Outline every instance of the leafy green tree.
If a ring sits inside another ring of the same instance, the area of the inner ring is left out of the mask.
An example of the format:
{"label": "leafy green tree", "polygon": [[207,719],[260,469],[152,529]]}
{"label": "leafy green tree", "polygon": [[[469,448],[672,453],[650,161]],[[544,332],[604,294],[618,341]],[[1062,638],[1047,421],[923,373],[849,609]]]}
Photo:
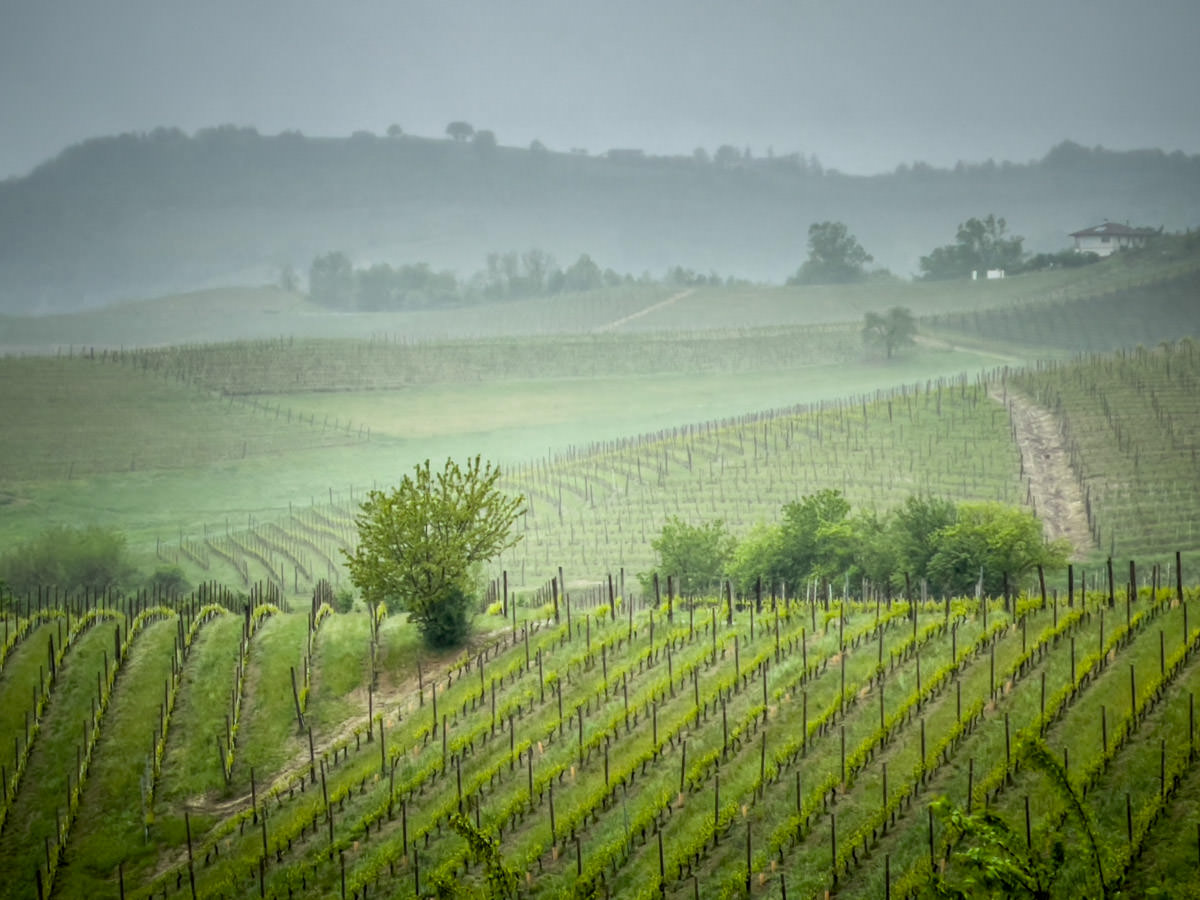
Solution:
{"label": "leafy green tree", "polygon": [[990,269],[1018,270],[1023,256],[1023,238],[1018,236],[1006,236],[1007,226],[1005,219],[989,214],[985,219],[971,218],[958,226],[955,244],[943,246],[920,258],[919,266],[926,280],[939,280],[969,277],[972,272],[983,272]]}
{"label": "leafy green tree", "polygon": [[996,502],[959,503],[954,523],[937,531],[932,542],[937,548],[927,564],[927,578],[938,591],[949,594],[972,594],[981,578],[983,594],[998,595],[1002,592],[1005,576],[1012,587],[1039,564],[1047,568],[1056,568],[1065,565],[1070,547],[1063,541],[1047,543],[1043,537],[1042,524],[1030,511]]}
{"label": "leafy green tree", "polygon": [[850,234],[846,225],[840,222],[825,221],[810,225],[808,233],[809,256],[794,276],[788,280],[788,284],[835,284],[861,282],[868,278],[865,265],[873,260],[854,236]]}
{"label": "leafy green tree", "polygon": [[727,565],[727,573],[735,588],[743,595],[750,593],[759,579],[765,584],[777,584],[784,579],[784,564],[782,530],[778,524],[759,523],[751,529],[748,535],[736,544]]}
{"label": "leafy green tree", "polygon": [[938,549],[938,539],[941,532],[955,523],[957,516],[957,508],[953,502],[945,498],[911,495],[901,505],[892,511],[887,526],[888,538],[895,555],[895,567],[891,573],[898,579],[895,586],[901,586],[906,572],[913,579],[921,579],[926,577],[930,561]]}
{"label": "leafy green tree", "polygon": [[60,526],[48,530],[14,548],[0,559],[0,577],[14,594],[22,595],[44,586],[56,586],[68,593],[85,590],[99,592],[124,589],[133,585],[137,575],[136,570],[128,558],[125,535],[115,530],[98,526],[79,528]]}
{"label": "leafy green tree", "polygon": [[787,583],[797,587],[813,576],[830,579],[843,575],[852,560],[854,551],[854,534],[847,522],[851,508],[841,492],[833,489],[824,489],[787,504],[782,509],[781,535],[782,553],[782,576]]}
{"label": "leafy green tree", "polygon": [[[722,521],[718,520],[700,525],[691,525],[675,515],[664,525],[660,536],[650,542],[656,557],[655,569],[661,576],[677,576],[678,591],[684,595],[693,596],[718,589],[727,564],[732,557],[736,542],[726,529]],[[650,587],[652,575],[642,575],[643,589]]]}
{"label": "leafy green tree", "polygon": [[869,310],[865,315],[861,334],[865,343],[883,347],[889,360],[899,347],[913,344],[917,330],[916,321],[911,311],[904,307],[892,307],[884,314]]}
{"label": "leafy green tree", "polygon": [[147,582],[147,588],[150,592],[168,596],[180,596],[187,593],[191,587],[185,576],[181,567],[177,565],[166,565],[157,567]]}
{"label": "leafy green tree", "polygon": [[524,497],[507,497],[497,486],[501,471],[477,456],[462,467],[449,458],[441,472],[433,472],[428,459],[389,492],[371,490],[356,518],[359,541],[353,552],[346,552],[351,579],[371,607],[381,602],[396,603],[406,610],[431,648],[458,646],[468,635],[474,588],[472,575],[474,568],[520,541],[520,535],[512,535],[512,525],[523,510]]}

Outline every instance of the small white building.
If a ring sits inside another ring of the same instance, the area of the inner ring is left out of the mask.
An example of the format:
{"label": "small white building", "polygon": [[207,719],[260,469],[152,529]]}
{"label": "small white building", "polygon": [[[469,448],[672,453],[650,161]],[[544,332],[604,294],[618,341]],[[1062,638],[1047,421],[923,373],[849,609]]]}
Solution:
{"label": "small white building", "polygon": [[1075,241],[1075,252],[1091,252],[1103,257],[1122,249],[1144,246],[1147,240],[1159,232],[1154,228],[1135,228],[1128,225],[1106,221],[1105,223],[1069,234]]}

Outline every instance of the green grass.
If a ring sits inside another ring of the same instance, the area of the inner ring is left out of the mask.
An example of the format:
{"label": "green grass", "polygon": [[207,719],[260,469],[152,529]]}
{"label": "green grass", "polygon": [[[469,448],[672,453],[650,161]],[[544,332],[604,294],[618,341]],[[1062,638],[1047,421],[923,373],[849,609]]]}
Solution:
{"label": "green grass", "polygon": [[356,712],[366,715],[368,702],[360,689],[369,677],[370,662],[369,645],[370,640],[369,619],[364,615],[332,615],[322,622],[314,642],[313,664],[315,676],[308,702],[306,716],[317,733],[327,734]]}
{"label": "green grass", "polygon": [[251,660],[251,675],[248,681],[237,745],[233,776],[234,788],[248,789],[250,768],[258,772],[278,771],[302,750],[306,753],[307,745],[302,748],[291,687],[290,668],[296,667],[298,680],[303,678],[302,660],[308,621],[302,616],[271,616],[265,620],[252,639]]}
{"label": "green grass", "polygon": [[58,643],[59,630],[54,623],[34,627],[11,653],[6,662],[0,682],[0,734],[5,735],[5,745],[0,746],[0,759],[4,759],[10,780],[15,769],[13,737],[19,737],[22,747],[25,741],[25,729],[27,720],[31,726],[34,709],[34,692],[46,675],[48,642],[51,637]]}
{"label": "green grass", "polygon": [[[9,810],[0,844],[0,855],[7,861],[6,868],[26,872],[45,866],[44,840],[49,839],[51,851],[56,847],[58,830],[65,818],[68,806],[68,777],[74,785],[78,779],[76,765],[77,753],[82,751],[85,739],[84,726],[89,720],[93,701],[97,700],[98,673],[102,675],[105,650],[112,665],[113,635],[111,624],[101,623],[88,630],[70,648],[53,689],[18,792]],[[28,897],[28,883],[6,880],[0,887],[0,897]]]}
{"label": "green grass", "polygon": [[[236,614],[215,618],[203,627],[191,651],[169,733],[159,796],[164,804],[198,803],[207,797],[218,795],[226,789],[214,737],[224,737],[225,715],[228,710],[242,628],[242,618]],[[159,811],[158,818],[165,818],[165,809]]]}
{"label": "green grass", "polygon": [[153,622],[132,646],[131,653],[122,668],[105,721],[104,735],[95,752],[65,864],[57,876],[57,886],[64,896],[82,896],[109,891],[119,864],[129,873],[155,860],[156,846],[145,841],[142,804],[132,801],[144,795],[153,745],[152,738],[171,673],[176,621],[172,619]]}
{"label": "green grass", "polygon": [[357,434],[291,421],[231,399],[223,401],[173,381],[148,376],[128,367],[84,357],[7,359],[0,362],[0,417],[7,423],[0,436],[0,483],[7,485],[40,480],[67,482],[98,474],[146,470],[189,469],[281,453],[306,447],[348,445],[360,440]]}

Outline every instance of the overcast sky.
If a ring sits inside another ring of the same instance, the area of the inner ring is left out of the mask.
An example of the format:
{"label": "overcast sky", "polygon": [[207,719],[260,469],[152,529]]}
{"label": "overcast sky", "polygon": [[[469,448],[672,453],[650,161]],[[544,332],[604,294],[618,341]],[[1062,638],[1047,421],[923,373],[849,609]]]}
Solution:
{"label": "overcast sky", "polygon": [[524,146],[536,137],[552,149],[638,147],[657,153],[686,153],[727,143],[761,154],[801,151],[845,172],[878,172],[918,159],[942,166],[962,160],[1036,159],[1062,139],[1123,149],[1146,146],[1200,153],[1200,0],[621,0],[322,0],[0,0],[0,178],[23,173],[71,143],[99,135],[176,125],[188,131],[223,123],[251,125],[268,134],[295,128],[309,135],[347,135],[359,129],[382,133],[394,122],[410,133],[439,136],[452,118],[494,130],[501,144]]}

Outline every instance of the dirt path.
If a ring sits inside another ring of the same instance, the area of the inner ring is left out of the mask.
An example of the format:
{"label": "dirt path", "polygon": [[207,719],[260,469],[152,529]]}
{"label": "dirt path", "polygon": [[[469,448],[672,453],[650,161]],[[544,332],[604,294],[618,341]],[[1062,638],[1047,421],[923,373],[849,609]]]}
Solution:
{"label": "dirt path", "polygon": [[1024,361],[1017,357],[1011,355],[980,348],[952,344],[944,339],[918,334],[913,337],[915,343],[932,348],[971,353],[979,356],[992,358],[1003,364],[1017,366],[1023,365]]}
{"label": "dirt path", "polygon": [[[1069,466],[1069,456],[1054,414],[1020,395],[1009,391],[1007,397],[1009,413],[1014,426],[1036,513],[1043,520],[1046,537],[1050,539],[1066,538],[1074,549],[1073,556],[1080,557],[1094,547],[1087,521],[1084,496]],[[992,395],[997,402],[1003,402],[1001,397]]]}
{"label": "dirt path", "polygon": [[693,293],[694,289],[687,289],[626,316],[597,327],[595,332],[601,332],[614,330],[634,320],[687,297]]}

